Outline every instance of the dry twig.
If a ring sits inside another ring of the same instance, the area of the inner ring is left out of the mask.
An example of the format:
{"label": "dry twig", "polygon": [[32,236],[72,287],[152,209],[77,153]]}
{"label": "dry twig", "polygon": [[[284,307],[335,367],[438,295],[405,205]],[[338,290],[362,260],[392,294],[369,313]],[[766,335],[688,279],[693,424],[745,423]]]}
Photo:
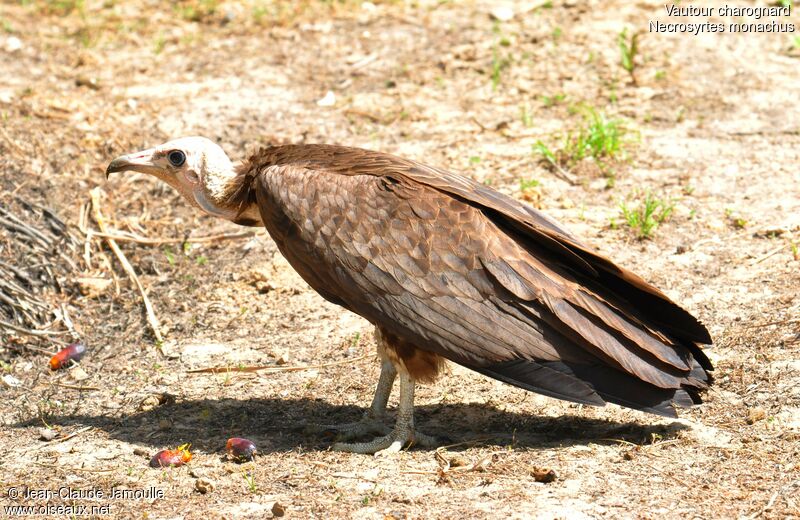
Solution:
{"label": "dry twig", "polygon": [[753,261],[748,265],[753,266],[777,254],[790,246],[788,243],[772,250],[758,258]]}
{"label": "dry twig", "polygon": [[96,232],[89,230],[87,236],[94,236],[121,242],[133,242],[145,245],[161,245],[172,244],[195,243],[206,243],[241,238],[256,236],[256,231],[249,231],[233,233],[225,233],[216,235],[196,237],[174,238],[153,238],[143,237],[128,233],[116,230],[112,233],[102,232]]}
{"label": "dry twig", "polygon": [[216,373],[239,372],[248,372],[267,371],[268,373],[281,372],[290,372],[330,367],[355,362],[370,357],[366,354],[355,358],[350,358],[333,362],[315,365],[299,366],[286,366],[282,367],[270,366],[225,367],[213,367],[186,371],[190,374],[195,373]]}
{"label": "dry twig", "polygon": [[0,127],[0,136],[2,136],[4,141],[7,143],[11,151],[16,152],[17,156],[25,156],[25,150],[14,141],[5,130],[3,127]]}
{"label": "dry twig", "polygon": [[75,385],[60,383],[54,383],[54,385],[59,387],[83,391],[98,391],[102,389],[94,386],[87,386]]}
{"label": "dry twig", "polygon": [[35,462],[36,465],[43,467],[51,468],[60,469],[67,471],[79,472],[100,473],[110,473],[115,471],[115,468],[107,469],[95,469],[76,467],[66,467],[60,466],[56,464],[48,464],[39,462]]}
{"label": "dry twig", "polygon": [[42,449],[51,445],[59,443],[64,442],[80,434],[93,429],[93,426],[87,426],[69,434],[63,437],[57,438],[50,441],[46,441],[43,445],[40,446],[36,449]]}
{"label": "dry twig", "polygon": [[14,325],[10,323],[0,320],[0,327],[8,329],[26,335],[41,337],[46,337],[54,335],[60,335],[69,333],[69,331],[54,331],[38,330],[28,329]]}
{"label": "dry twig", "polygon": [[[119,260],[123,268],[137,287],[142,297],[146,312],[148,322],[159,345],[159,351],[163,340],[160,330],[160,324],[144,288],[135,271],[113,238],[105,238],[107,243]],[[93,215],[100,231],[106,234],[107,230],[104,218],[100,210],[100,188],[95,188],[90,192],[92,203]]]}

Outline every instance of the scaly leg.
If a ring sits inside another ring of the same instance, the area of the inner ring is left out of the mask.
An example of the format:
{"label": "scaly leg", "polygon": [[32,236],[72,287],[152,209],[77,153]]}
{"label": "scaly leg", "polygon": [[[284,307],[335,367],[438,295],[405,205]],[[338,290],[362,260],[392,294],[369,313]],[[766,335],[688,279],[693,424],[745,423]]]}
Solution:
{"label": "scaly leg", "polygon": [[393,364],[387,359],[383,359],[379,380],[371,406],[360,421],[336,426],[327,429],[326,431],[336,436],[337,440],[348,441],[367,434],[379,435],[388,433],[389,429],[383,422],[385,415],[388,401],[397,373]]}
{"label": "scaly leg", "polygon": [[[335,443],[332,450],[366,454],[384,455],[398,452],[407,445],[416,444],[429,447],[437,446],[436,440],[432,437],[416,432],[414,428],[413,407],[415,382],[403,365],[395,367],[400,379],[400,393],[397,417],[394,429],[387,435],[380,437],[368,442],[354,443]],[[373,403],[373,407],[378,399],[378,392]],[[385,410],[385,400],[383,404]],[[381,385],[379,381],[379,390]]]}

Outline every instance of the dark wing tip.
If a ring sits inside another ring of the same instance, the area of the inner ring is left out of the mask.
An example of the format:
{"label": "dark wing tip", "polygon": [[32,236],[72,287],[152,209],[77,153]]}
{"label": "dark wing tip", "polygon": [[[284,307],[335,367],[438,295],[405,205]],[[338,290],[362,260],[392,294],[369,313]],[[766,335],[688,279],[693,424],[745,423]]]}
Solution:
{"label": "dark wing tip", "polygon": [[483,374],[525,389],[560,399],[589,405],[602,406],[607,402],[652,414],[673,418],[677,417],[676,408],[687,408],[702,402],[700,395],[701,389],[689,386],[677,388],[660,388],[641,380],[636,377],[602,365],[582,365],[560,361],[533,362],[524,358],[482,367],[469,367]]}
{"label": "dark wing tip", "polygon": [[540,363],[523,359],[517,359],[482,367],[469,367],[477,372],[527,390],[551,397],[587,405],[604,406],[605,402],[590,385],[563,369],[561,363],[549,362],[547,367]]}

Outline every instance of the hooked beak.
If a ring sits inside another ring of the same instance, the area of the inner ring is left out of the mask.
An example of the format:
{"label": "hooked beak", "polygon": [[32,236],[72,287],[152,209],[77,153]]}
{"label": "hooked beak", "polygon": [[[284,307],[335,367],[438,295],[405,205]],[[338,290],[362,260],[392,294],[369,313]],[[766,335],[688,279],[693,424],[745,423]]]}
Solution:
{"label": "hooked beak", "polygon": [[125,155],[115,158],[108,166],[106,170],[106,179],[112,173],[126,171],[135,171],[150,174],[157,174],[162,173],[160,168],[153,163],[153,156],[156,148],[150,149]]}

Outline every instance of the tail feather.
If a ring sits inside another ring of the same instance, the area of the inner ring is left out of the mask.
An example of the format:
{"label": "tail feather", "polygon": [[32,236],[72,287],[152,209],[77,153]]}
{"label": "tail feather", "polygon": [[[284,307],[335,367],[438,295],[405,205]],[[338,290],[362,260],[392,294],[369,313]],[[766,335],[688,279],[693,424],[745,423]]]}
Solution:
{"label": "tail feather", "polygon": [[552,397],[578,403],[598,406],[602,406],[606,403],[589,384],[575,377],[559,367],[557,362],[547,364],[551,366],[532,361],[519,359],[483,367],[468,367],[478,372],[493,378],[521,388]]}
{"label": "tail feather", "polygon": [[621,371],[600,364],[586,365],[554,361],[538,362],[522,359],[510,361],[483,367],[469,367],[480,373],[516,386],[545,395],[583,404],[602,406],[609,402],[633,409],[668,417],[676,417],[676,407],[687,407],[701,402],[698,392],[703,388],[687,385],[677,388],[660,388]]}

